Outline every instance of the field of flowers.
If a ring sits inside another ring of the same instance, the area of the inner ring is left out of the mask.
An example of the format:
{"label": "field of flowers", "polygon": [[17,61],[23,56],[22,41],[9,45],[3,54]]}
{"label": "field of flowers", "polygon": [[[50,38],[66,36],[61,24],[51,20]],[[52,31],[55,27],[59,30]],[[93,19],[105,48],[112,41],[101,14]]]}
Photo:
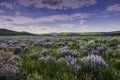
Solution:
{"label": "field of flowers", "polygon": [[26,37],[14,38],[16,37],[10,38],[4,38],[0,37],[0,80],[120,80],[120,37],[115,37],[91,36],[80,36],[76,37],[75,36],[71,37]]}

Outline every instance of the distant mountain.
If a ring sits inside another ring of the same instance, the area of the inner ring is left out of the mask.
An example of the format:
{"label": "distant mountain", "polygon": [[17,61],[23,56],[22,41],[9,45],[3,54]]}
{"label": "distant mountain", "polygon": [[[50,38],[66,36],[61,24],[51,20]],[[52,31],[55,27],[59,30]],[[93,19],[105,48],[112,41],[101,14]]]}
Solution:
{"label": "distant mountain", "polygon": [[120,36],[120,31],[116,31],[106,32],[78,32],[80,33],[68,32],[57,33],[43,34],[34,34],[27,32],[24,31],[20,32],[10,30],[6,29],[0,29],[0,36],[4,36],[5,35],[9,36],[14,35],[34,35],[47,36]]}
{"label": "distant mountain", "polygon": [[81,32],[77,33],[73,32],[66,32],[58,33],[52,34],[54,33],[48,34],[41,34],[44,36],[50,36],[48,35],[53,36],[120,36],[120,31],[113,31],[109,32]]}
{"label": "distant mountain", "polygon": [[113,31],[109,32],[101,32],[101,35],[109,35],[113,36],[118,35],[120,36],[120,31]]}
{"label": "distant mountain", "polygon": [[6,29],[0,29],[0,34],[1,36],[6,35],[34,35],[32,33],[24,32],[19,32]]}

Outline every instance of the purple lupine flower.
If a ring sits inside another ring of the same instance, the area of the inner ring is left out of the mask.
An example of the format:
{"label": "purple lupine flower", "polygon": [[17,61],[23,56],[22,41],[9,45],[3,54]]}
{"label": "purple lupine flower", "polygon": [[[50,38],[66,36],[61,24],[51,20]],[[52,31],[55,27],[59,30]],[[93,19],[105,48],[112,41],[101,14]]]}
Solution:
{"label": "purple lupine flower", "polygon": [[70,55],[66,56],[65,55],[65,59],[69,61],[73,59],[73,58],[75,58]]}
{"label": "purple lupine flower", "polygon": [[75,65],[71,67],[73,70],[80,70],[81,68],[81,66],[79,65]]}
{"label": "purple lupine flower", "polygon": [[79,47],[82,49],[87,49],[88,50],[89,49],[87,45],[85,45],[83,46]]}
{"label": "purple lupine flower", "polygon": [[100,51],[104,48],[102,47],[97,47],[96,49],[99,51]]}
{"label": "purple lupine flower", "polygon": [[87,53],[89,48],[87,48],[89,47],[85,45],[80,47],[82,50],[82,52]]}
{"label": "purple lupine flower", "polygon": [[73,58],[70,63],[71,63],[71,65],[77,64],[76,63],[77,59],[75,58]]}
{"label": "purple lupine flower", "polygon": [[0,79],[3,80],[16,80],[17,76],[17,75],[19,72],[19,68],[15,65],[11,64],[7,62],[6,63],[4,62],[0,62]]}
{"label": "purple lupine flower", "polygon": [[77,50],[70,50],[66,47],[64,47],[62,48],[57,50],[57,54],[58,53],[65,55],[77,55],[78,54]]}
{"label": "purple lupine flower", "polygon": [[4,40],[0,40],[0,43],[4,43],[5,41]]}
{"label": "purple lupine flower", "polygon": [[20,45],[23,50],[27,45],[28,44],[26,44],[22,44]]}
{"label": "purple lupine flower", "polygon": [[107,49],[103,47],[97,47],[95,48],[99,51],[105,51]]}
{"label": "purple lupine flower", "polygon": [[94,67],[94,69],[97,68],[101,68],[108,67],[108,64],[104,61],[102,57],[92,54],[90,55],[86,56],[88,57],[84,57],[80,60],[84,63],[85,67],[86,65],[93,69]]}
{"label": "purple lupine flower", "polygon": [[70,69],[75,70],[79,70],[81,68],[80,65],[77,64],[77,60],[79,59],[72,57],[70,54],[69,56],[65,56],[65,57],[67,64],[70,68]]}
{"label": "purple lupine flower", "polygon": [[62,57],[58,59],[57,62],[60,62],[66,59]]}
{"label": "purple lupine flower", "polygon": [[9,40],[8,43],[10,43],[15,44],[19,42],[17,39],[11,39],[13,40]]}
{"label": "purple lupine flower", "polygon": [[70,65],[72,65],[76,64],[77,58],[75,58],[70,55],[66,56],[65,57],[65,58]]}
{"label": "purple lupine flower", "polygon": [[47,54],[48,52],[48,50],[42,50],[41,53],[43,55]]}
{"label": "purple lupine flower", "polygon": [[8,45],[6,43],[2,43],[1,45],[0,43],[0,47],[5,48],[7,48]]}
{"label": "purple lupine flower", "polygon": [[91,52],[94,54],[98,54],[101,53],[97,50],[96,50],[93,48]]}
{"label": "purple lupine flower", "polygon": [[16,46],[14,49],[14,54],[18,54],[21,53],[22,49],[20,46]]}
{"label": "purple lupine flower", "polygon": [[16,46],[15,49],[22,49],[20,46]]}
{"label": "purple lupine flower", "polygon": [[71,51],[67,49],[63,49],[62,51],[61,49],[61,53],[67,55],[71,54]]}
{"label": "purple lupine flower", "polygon": [[82,52],[87,53],[89,51],[87,49],[83,49]]}
{"label": "purple lupine flower", "polygon": [[14,48],[14,45],[12,44],[8,44],[8,48]]}
{"label": "purple lupine flower", "polygon": [[52,46],[53,42],[46,42],[42,45],[46,48],[48,48]]}
{"label": "purple lupine flower", "polygon": [[52,56],[48,56],[44,59],[47,61],[52,61],[56,62],[56,59]]}
{"label": "purple lupine flower", "polygon": [[75,55],[79,54],[78,53],[77,50],[73,50],[72,54]]}

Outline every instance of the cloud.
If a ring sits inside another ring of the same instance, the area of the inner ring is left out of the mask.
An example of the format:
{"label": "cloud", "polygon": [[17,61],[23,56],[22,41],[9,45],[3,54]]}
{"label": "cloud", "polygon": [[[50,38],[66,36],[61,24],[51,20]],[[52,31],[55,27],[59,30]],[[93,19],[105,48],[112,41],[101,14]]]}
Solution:
{"label": "cloud", "polygon": [[[2,15],[0,17],[0,21],[7,21],[8,22],[9,20],[10,23],[21,24],[33,23],[42,22],[49,22],[62,21],[68,21],[72,20],[70,21],[74,20],[88,18],[92,16],[92,14],[84,13],[74,13],[76,14],[66,15],[56,15],[43,17],[33,18],[28,17],[24,16],[12,16],[14,17],[10,16],[6,16]],[[18,12],[17,12],[15,13],[20,13]]]}
{"label": "cloud", "polygon": [[2,10],[0,10],[0,14],[3,14],[5,12]]}
{"label": "cloud", "polygon": [[0,23],[0,28],[9,29],[10,30],[21,31],[25,31],[33,33],[49,33],[58,32],[56,33],[63,32],[104,32],[113,31],[120,30],[120,26],[119,28],[120,25],[107,25],[107,28],[106,25],[101,27],[98,27],[94,26],[96,27],[89,25],[78,26],[74,24],[73,23],[74,27],[75,28],[70,28],[70,29],[62,27],[61,28],[59,27],[46,26],[34,25],[20,26],[15,26],[11,24],[6,24]]}
{"label": "cloud", "polygon": [[114,4],[116,5],[107,6],[106,11],[111,12],[120,12],[120,4]]}
{"label": "cloud", "polygon": [[106,18],[111,16],[107,14],[108,15],[100,15],[97,17],[102,18]]}
{"label": "cloud", "polygon": [[80,23],[81,25],[85,23],[87,21],[85,20],[80,20]]}
{"label": "cloud", "polygon": [[20,11],[16,11],[15,13],[17,17],[18,16],[22,14]]}
{"label": "cloud", "polygon": [[34,22],[34,19],[28,17],[22,16],[13,16],[15,17],[10,16],[6,16],[2,15],[1,17],[0,15],[0,21],[3,21],[7,23],[12,23],[19,24],[23,24],[31,22]]}
{"label": "cloud", "polygon": [[103,32],[116,31],[120,30],[120,25],[107,25],[101,26],[97,25],[99,26],[86,25],[83,25],[72,29],[71,31],[74,32]]}
{"label": "cloud", "polygon": [[0,23],[0,29],[7,29],[17,31],[21,32],[19,31],[25,31],[33,33],[46,33],[55,32],[56,30],[56,28],[53,28],[46,26],[33,25],[21,26],[15,26],[11,24],[8,24]]}
{"label": "cloud", "polygon": [[10,3],[6,2],[2,2],[1,1],[0,6],[3,6],[10,9],[13,9],[13,5]]}
{"label": "cloud", "polygon": [[72,28],[76,26],[73,24],[62,24],[61,27],[64,28]]}
{"label": "cloud", "polygon": [[81,19],[88,18],[92,16],[92,14],[86,13],[74,13],[76,14],[66,15],[56,15],[44,17],[39,18],[35,19],[38,20],[40,22],[46,21],[50,22],[59,21],[67,21]]}
{"label": "cloud", "polygon": [[42,0],[43,5],[44,4],[47,4],[51,6],[55,6],[61,4],[62,2],[62,0]]}
{"label": "cloud", "polygon": [[51,9],[64,9],[73,8],[71,9],[81,8],[85,6],[89,6],[94,5],[98,2],[95,0],[18,0],[18,2],[19,4],[24,6],[27,7],[31,6],[32,5],[37,8],[44,8],[45,7]]}

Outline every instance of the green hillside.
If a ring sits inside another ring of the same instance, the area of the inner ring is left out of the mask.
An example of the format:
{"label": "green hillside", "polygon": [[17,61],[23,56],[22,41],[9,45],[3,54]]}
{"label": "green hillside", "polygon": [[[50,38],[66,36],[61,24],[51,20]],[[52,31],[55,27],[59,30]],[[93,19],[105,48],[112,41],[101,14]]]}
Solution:
{"label": "green hillside", "polygon": [[24,32],[19,32],[10,30],[4,29],[0,29],[0,34],[1,36],[8,35],[34,35],[32,33]]}

